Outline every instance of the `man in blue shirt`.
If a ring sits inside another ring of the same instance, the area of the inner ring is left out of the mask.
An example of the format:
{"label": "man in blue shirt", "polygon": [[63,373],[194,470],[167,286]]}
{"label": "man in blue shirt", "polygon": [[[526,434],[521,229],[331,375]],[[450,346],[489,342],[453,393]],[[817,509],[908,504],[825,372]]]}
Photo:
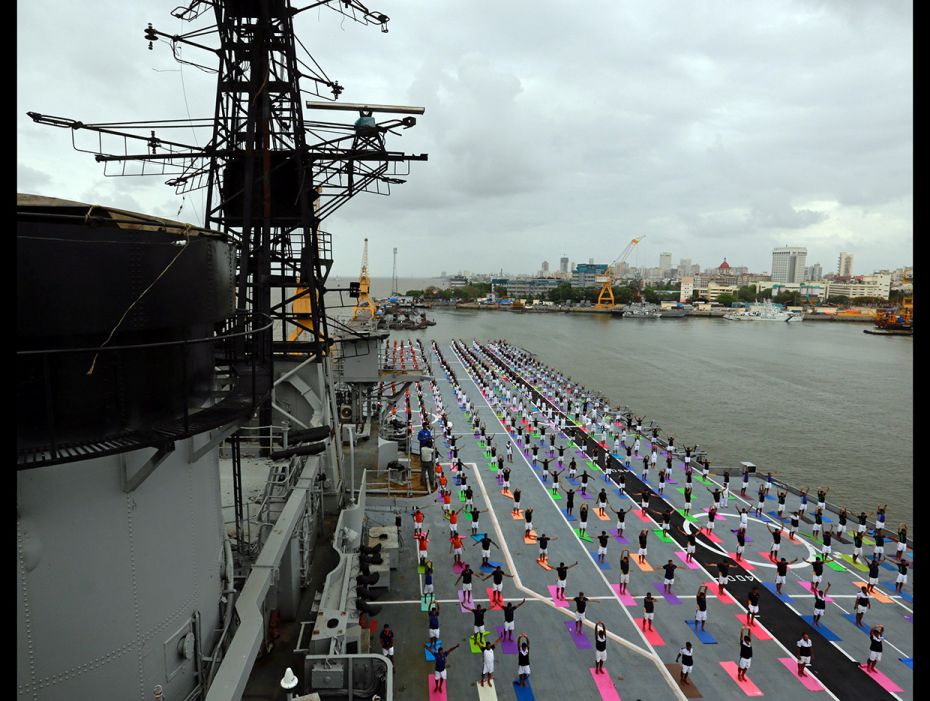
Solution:
{"label": "man in blue shirt", "polygon": [[426,446],[433,447],[433,433],[428,429],[426,424],[423,424],[423,426],[417,435],[419,445],[421,449]]}

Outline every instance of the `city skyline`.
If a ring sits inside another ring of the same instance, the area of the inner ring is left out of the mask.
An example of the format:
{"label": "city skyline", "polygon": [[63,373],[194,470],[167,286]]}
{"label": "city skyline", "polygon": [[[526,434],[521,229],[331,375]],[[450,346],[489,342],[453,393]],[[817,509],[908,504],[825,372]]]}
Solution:
{"label": "city skyline", "polygon": [[[626,263],[653,267],[663,251],[713,267],[722,261],[766,271],[772,247],[788,242],[808,249],[808,258],[833,271],[840,250],[854,255],[857,271],[895,267],[913,256],[913,128],[912,7],[906,3],[783,2],[762,6],[714,1],[698,6],[665,1],[576,8],[553,3],[546,12],[530,13],[519,3],[494,4],[494,23],[477,3],[451,16],[443,5],[392,0],[388,34],[355,25],[326,10],[296,15],[296,30],[329,75],[346,87],[341,101],[422,105],[427,111],[391,148],[431,155],[385,197],[360,196],[322,224],[333,236],[334,274],[349,275],[358,269],[363,238],[369,237],[371,274],[390,274],[392,247],[398,247],[398,275],[436,274],[437,254],[465,269],[494,270],[505,260],[520,273],[533,274],[541,260],[612,261],[632,237],[644,237]],[[49,0],[17,4],[17,188],[22,191],[114,206],[201,224],[204,204],[198,191],[181,200],[162,178],[107,178],[92,156],[72,151],[68,132],[35,125],[24,113],[29,110],[92,122],[212,116],[215,77],[176,63],[164,43],[149,53],[140,32],[147,22],[166,30],[179,22],[167,14],[177,3],[157,0],[142,6],[108,0],[86,6]]]}

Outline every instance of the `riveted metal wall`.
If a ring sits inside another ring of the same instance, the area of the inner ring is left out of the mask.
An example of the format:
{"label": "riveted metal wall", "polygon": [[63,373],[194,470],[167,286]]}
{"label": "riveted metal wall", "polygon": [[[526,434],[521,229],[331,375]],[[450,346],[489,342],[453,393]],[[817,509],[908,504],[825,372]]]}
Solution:
{"label": "riveted metal wall", "polygon": [[123,492],[123,463],[131,474],[155,452],[151,449],[17,473],[17,698],[47,701],[82,699],[152,699],[155,684],[162,685],[168,699],[181,699],[196,686],[195,655],[186,658],[182,642],[196,612],[200,612],[204,653],[211,649],[222,589],[223,545],[217,454],[215,449],[191,464],[191,439],[203,446],[205,435],[177,442],[176,448],[134,492]]}

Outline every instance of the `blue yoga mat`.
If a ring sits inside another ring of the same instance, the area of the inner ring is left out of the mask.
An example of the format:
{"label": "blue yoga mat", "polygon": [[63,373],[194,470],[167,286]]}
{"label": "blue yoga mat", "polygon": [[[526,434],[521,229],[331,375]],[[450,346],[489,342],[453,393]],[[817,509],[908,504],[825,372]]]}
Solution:
{"label": "blue yoga mat", "polygon": [[[426,661],[434,661],[435,659],[434,654],[424,647],[424,650]],[[435,644],[435,649],[438,650],[442,645],[442,641],[438,640]]]}
{"label": "blue yoga mat", "polygon": [[597,551],[589,551],[590,556],[591,555],[594,562],[600,569],[605,571],[611,569],[610,563],[607,561],[603,562],[599,562],[597,558]]}
{"label": "blue yoga mat", "polygon": [[783,593],[779,594],[776,591],[776,587],[774,583],[770,582],[763,582],[763,585],[770,591],[783,601],[790,604],[793,600],[791,596],[787,594]]}
{"label": "blue yoga mat", "polygon": [[907,658],[898,658],[899,660],[909,668],[913,670],[913,659],[909,657],[905,657]]}
{"label": "blue yoga mat", "polygon": [[848,621],[856,628],[861,632],[867,635],[871,634],[870,633],[871,627],[863,621],[863,625],[861,627],[856,625],[856,613],[846,613],[841,616]]}
{"label": "blue yoga mat", "polygon": [[828,641],[840,641],[842,639],[821,623],[818,627],[813,625],[813,615],[804,615],[800,617],[813,627],[812,628]]}
{"label": "blue yoga mat", "polygon": [[699,626],[695,630],[695,624],[693,619],[691,620],[686,620],[685,622],[688,626],[695,634],[702,643],[707,644],[717,644],[717,642],[710,633],[709,631],[701,630]]}
{"label": "blue yoga mat", "polygon": [[517,701],[536,701],[530,685],[530,678],[528,675],[525,687],[520,687],[518,681],[514,681],[513,684],[514,691]]}
{"label": "blue yoga mat", "polygon": [[879,586],[889,594],[899,596],[906,601],[912,603],[913,601],[913,596],[903,591],[899,593],[895,592],[895,583],[889,580],[880,580]]}

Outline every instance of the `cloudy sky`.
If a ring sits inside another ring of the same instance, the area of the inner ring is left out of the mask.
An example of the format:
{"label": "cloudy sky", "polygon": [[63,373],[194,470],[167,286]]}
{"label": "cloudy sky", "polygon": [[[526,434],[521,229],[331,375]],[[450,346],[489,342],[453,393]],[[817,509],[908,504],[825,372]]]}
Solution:
{"label": "cloudy sky", "polygon": [[[615,259],[633,235],[646,237],[628,262],[654,267],[662,250],[711,268],[723,260],[768,272],[773,245],[806,245],[809,261],[833,271],[840,250],[855,254],[854,273],[912,263],[913,161],[913,15],[911,2],[855,0],[762,1],[598,0],[583,2],[473,0],[466,3],[413,0],[371,0],[369,7],[391,16],[388,34],[355,24],[328,10],[305,12],[296,24],[299,36],[328,74],[346,87],[342,101],[424,105],[427,113],[389,147],[429,155],[389,197],[359,196],[328,219],[323,227],[334,234],[335,273],[357,275],[363,237],[370,238],[372,275],[391,275],[391,248],[397,246],[400,277],[437,275],[441,270],[535,272],[543,260],[604,261]],[[191,28],[168,14],[181,0],[66,2],[59,0],[20,0],[17,4],[18,190],[117,206],[200,223],[204,212],[200,194],[183,201],[158,177],[107,178],[92,156],[73,151],[69,131],[36,125],[25,114],[32,111],[94,122],[212,116],[215,76],[175,63],[165,42],[148,51],[142,30],[149,21],[162,31],[181,32]]]}

